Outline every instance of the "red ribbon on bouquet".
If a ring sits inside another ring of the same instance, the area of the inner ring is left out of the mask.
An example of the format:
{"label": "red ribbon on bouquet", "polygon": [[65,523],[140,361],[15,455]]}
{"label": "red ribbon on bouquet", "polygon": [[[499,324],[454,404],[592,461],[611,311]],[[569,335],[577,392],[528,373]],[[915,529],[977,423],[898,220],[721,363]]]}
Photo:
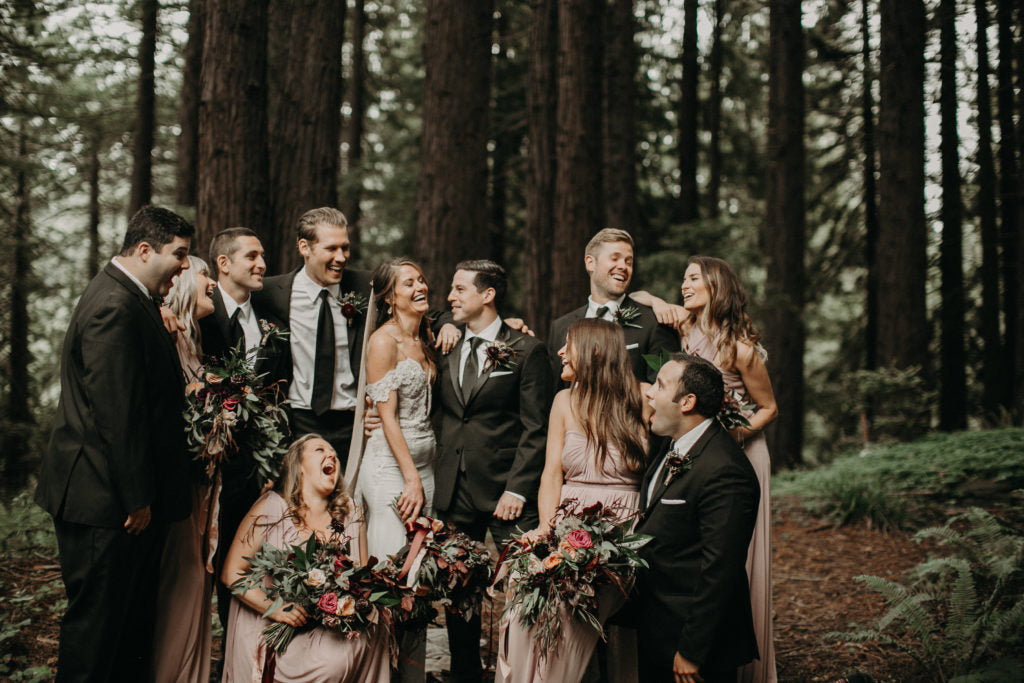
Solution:
{"label": "red ribbon on bouquet", "polygon": [[412,522],[407,522],[405,526],[408,532],[414,528],[418,527],[411,543],[410,548],[405,561],[398,577],[399,580],[403,579],[408,573],[413,565],[417,557],[429,530]]}

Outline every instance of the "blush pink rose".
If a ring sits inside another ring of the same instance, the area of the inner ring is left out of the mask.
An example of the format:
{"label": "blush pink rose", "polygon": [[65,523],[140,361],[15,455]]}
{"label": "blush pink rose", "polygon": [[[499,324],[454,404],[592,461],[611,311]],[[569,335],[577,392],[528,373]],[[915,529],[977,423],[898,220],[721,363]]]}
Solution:
{"label": "blush pink rose", "polygon": [[333,592],[323,594],[317,604],[318,608],[327,614],[334,615],[338,613],[338,598],[337,594]]}
{"label": "blush pink rose", "polygon": [[579,549],[585,549],[593,547],[592,539],[590,535],[586,530],[581,529],[577,529],[570,532],[567,537],[567,541],[571,547]]}

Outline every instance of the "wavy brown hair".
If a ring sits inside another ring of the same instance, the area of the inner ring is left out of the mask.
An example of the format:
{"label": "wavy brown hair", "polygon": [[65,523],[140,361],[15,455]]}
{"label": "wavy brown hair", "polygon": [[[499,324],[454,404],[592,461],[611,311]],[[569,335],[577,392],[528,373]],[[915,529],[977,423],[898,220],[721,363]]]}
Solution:
{"label": "wavy brown hair", "polygon": [[643,421],[642,397],[629,358],[622,329],[619,325],[600,319],[582,319],[573,323],[568,330],[566,344],[572,351],[570,358],[576,378],[570,393],[570,403],[573,416],[581,427],[588,441],[596,446],[597,467],[603,470],[610,446],[614,446],[622,456],[628,469],[635,473],[643,471],[646,461],[645,425]]}
{"label": "wavy brown hair", "polygon": [[[412,259],[405,257],[400,257],[382,263],[374,270],[371,279],[374,290],[374,297],[373,304],[377,310],[376,324],[378,329],[394,317],[392,308],[394,292],[401,267],[409,266],[415,269],[425,278],[422,268]],[[419,340],[430,370],[428,377],[432,380],[437,375],[434,354],[434,338],[428,317],[424,314],[419,327]]]}
{"label": "wavy brown hair", "polygon": [[725,261],[720,258],[696,255],[689,258],[687,265],[696,264],[700,269],[708,294],[708,305],[704,307],[699,316],[684,325],[682,335],[685,341],[694,324],[704,331],[717,333],[717,363],[728,370],[735,366],[737,341],[747,343],[759,350],[760,335],[754,326],[747,312],[747,295],[734,269]]}
{"label": "wavy brown hair", "polygon": [[[324,438],[318,434],[310,433],[299,437],[289,447],[282,461],[283,478],[281,486],[281,494],[287,504],[289,517],[298,522],[302,522],[302,514],[308,507],[302,496],[303,476],[301,466],[302,457],[306,446],[311,440]],[[339,475],[335,488],[328,497],[327,508],[333,520],[342,521],[350,511],[351,499],[347,492],[341,464],[339,459]]]}

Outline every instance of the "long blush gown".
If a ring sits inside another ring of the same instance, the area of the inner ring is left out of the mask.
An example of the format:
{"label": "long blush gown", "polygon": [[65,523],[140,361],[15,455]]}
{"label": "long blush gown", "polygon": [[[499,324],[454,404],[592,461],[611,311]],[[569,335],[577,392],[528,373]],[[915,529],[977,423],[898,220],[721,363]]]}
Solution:
{"label": "long blush gown", "polygon": [[[359,633],[356,637],[319,627],[297,633],[284,654],[277,655],[274,681],[278,683],[362,683],[385,682],[390,681],[390,668],[386,641],[382,630]],[[260,681],[266,653],[261,631],[272,622],[233,596],[229,618],[230,626],[225,644],[223,683]],[[266,501],[263,511],[265,542],[280,548],[301,544],[308,539],[287,515],[287,503],[278,493],[270,491],[257,501],[257,507]],[[347,534],[357,539],[361,516],[354,503],[344,522]],[[352,550],[358,554],[358,543],[352,542]]]}
{"label": "long blush gown", "polygon": [[[758,477],[761,495],[758,512],[746,563],[746,568],[749,582],[754,625],[760,658],[741,668],[739,680],[744,683],[775,683],[777,679],[775,653],[773,639],[771,558],[771,508],[770,489],[771,463],[765,437],[763,432],[745,441],[744,450]],[[686,346],[688,352],[715,363],[716,341],[695,328],[690,331]],[[719,368],[722,372],[726,390],[734,393],[744,406],[753,403],[739,374]]]}
{"label": "long blush gown", "polygon": [[[588,625],[569,619],[563,623],[563,638],[556,654],[548,652],[542,659],[537,652],[529,631],[519,624],[516,613],[503,616],[495,683],[569,683],[581,681],[587,670],[600,634]],[[600,502],[606,506],[619,507],[623,518],[637,511],[640,504],[640,482],[642,474],[629,471],[617,450],[609,448],[603,470],[597,468],[596,451],[581,431],[567,430],[561,455],[563,472],[562,501],[575,498],[584,506]],[[609,628],[608,655],[611,681],[631,680],[636,678],[635,630]],[[599,594],[598,617],[602,624],[623,605],[625,599],[619,590],[606,586]]]}

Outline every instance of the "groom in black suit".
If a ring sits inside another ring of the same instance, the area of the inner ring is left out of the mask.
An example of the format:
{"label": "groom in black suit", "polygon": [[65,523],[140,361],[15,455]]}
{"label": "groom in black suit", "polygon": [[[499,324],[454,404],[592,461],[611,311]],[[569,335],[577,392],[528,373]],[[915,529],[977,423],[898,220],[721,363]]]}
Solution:
{"label": "groom in black suit", "polygon": [[[546,347],[533,337],[511,330],[497,314],[508,286],[504,268],[488,260],[475,260],[458,263],[448,298],[455,323],[466,324],[464,339],[438,364],[440,376],[435,386],[440,408],[439,459],[435,469],[434,507],[440,517],[481,542],[489,529],[499,549],[517,529],[534,529],[538,522],[536,498],[545,457],[546,428],[553,383]],[[468,622],[449,612],[446,617],[451,652],[452,681],[481,681],[482,669],[479,650],[481,627],[479,608]]]}
{"label": "groom in black suit", "polygon": [[757,477],[743,451],[714,418],[722,404],[724,389],[721,373],[708,361],[677,352],[663,365],[647,395],[654,410],[652,432],[673,439],[672,449],[664,456],[652,459],[641,487],[643,512],[635,532],[655,537],[640,551],[651,567],[638,581],[638,596],[629,611],[644,616],[638,620],[641,680],[692,683],[736,682],[737,668],[757,657],[745,563],[760,495]]}
{"label": "groom in black suit", "polygon": [[[641,382],[654,382],[655,373],[642,358],[644,354],[659,355],[663,350],[674,351],[680,348],[678,335],[670,328],[659,324],[652,309],[633,300],[627,294],[633,273],[634,245],[631,235],[623,229],[604,228],[594,235],[586,246],[584,262],[590,281],[590,295],[586,304],[555,320],[552,324],[548,347],[553,355],[565,344],[568,328],[574,322],[582,318],[600,318],[620,324],[623,328],[626,344],[634,374]],[[552,356],[556,378],[560,372],[561,364],[559,358]]]}
{"label": "groom in black suit", "polygon": [[73,313],[61,353],[61,391],[53,435],[43,458],[35,501],[53,517],[68,605],[61,625],[57,681],[140,681],[149,678],[158,572],[167,523],[187,518],[191,507],[183,412],[185,395],[182,371],[173,341],[161,321],[157,302],[170,291],[172,279],[189,265],[187,257],[194,228],[171,210],[145,206],[130,219],[121,252],[90,282]]}

